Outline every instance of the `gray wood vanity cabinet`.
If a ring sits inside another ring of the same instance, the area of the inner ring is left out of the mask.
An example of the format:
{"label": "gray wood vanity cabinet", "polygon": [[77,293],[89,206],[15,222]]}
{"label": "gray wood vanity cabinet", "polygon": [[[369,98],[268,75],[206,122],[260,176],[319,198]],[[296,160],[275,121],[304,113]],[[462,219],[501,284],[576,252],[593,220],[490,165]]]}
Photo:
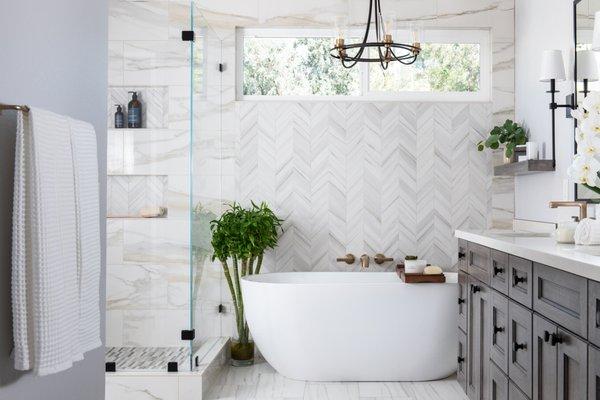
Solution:
{"label": "gray wood vanity cabinet", "polygon": [[457,322],[459,335],[458,380],[470,400],[600,400],[600,282],[595,281],[474,243],[461,240],[459,244],[459,317]]}

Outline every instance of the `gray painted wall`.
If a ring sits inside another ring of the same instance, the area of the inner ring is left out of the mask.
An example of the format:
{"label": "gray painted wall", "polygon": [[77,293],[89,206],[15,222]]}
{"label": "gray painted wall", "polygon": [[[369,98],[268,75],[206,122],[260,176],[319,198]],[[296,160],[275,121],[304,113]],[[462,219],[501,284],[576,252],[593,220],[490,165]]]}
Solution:
{"label": "gray painted wall", "polygon": [[[102,182],[101,189],[101,221],[105,221],[106,129],[107,51],[107,0],[21,0],[3,2],[0,17],[0,102],[32,105],[93,123],[97,133]],[[11,207],[15,120],[13,112],[6,112],[0,118],[0,400],[26,400],[30,399],[65,400],[84,400],[104,399],[104,349],[100,348],[86,354],[85,360],[78,363],[70,370],[45,377],[36,377],[29,373],[21,373],[13,370],[10,355],[12,343],[10,288]],[[100,304],[104,304],[105,280],[103,275]],[[102,310],[102,332],[104,332],[104,310]],[[102,222],[103,231],[101,237],[105,239],[104,226]]]}

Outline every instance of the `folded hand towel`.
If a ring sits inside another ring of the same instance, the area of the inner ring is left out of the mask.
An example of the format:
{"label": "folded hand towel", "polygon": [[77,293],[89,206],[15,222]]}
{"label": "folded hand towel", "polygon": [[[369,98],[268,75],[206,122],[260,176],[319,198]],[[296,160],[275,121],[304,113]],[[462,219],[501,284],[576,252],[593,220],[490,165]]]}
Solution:
{"label": "folded hand towel", "polygon": [[93,127],[88,123],[70,119],[75,185],[76,213],[77,221],[77,244],[79,291],[79,325],[81,349],[84,353],[101,345],[100,332],[100,304],[99,295],[101,250],[100,245],[99,185],[96,135]]}
{"label": "folded hand towel", "polygon": [[581,245],[600,245],[600,221],[595,220],[586,218],[580,221],[575,231],[574,239],[576,244]]}
{"label": "folded hand towel", "polygon": [[83,357],[80,341],[80,322],[77,250],[77,226],[73,161],[69,118],[32,107],[27,123],[25,115],[19,114],[19,131],[17,135],[17,145],[15,179],[15,214],[13,218],[14,247],[12,284],[15,369],[33,369],[39,375],[45,375],[69,368],[73,362]]}

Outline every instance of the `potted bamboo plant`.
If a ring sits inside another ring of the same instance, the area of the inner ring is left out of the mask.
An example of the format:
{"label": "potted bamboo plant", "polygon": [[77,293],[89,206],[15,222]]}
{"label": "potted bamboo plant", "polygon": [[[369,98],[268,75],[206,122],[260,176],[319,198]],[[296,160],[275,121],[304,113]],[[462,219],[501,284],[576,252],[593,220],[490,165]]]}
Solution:
{"label": "potted bamboo plant", "polygon": [[213,255],[213,260],[218,259],[222,265],[224,273],[230,292],[235,312],[237,337],[232,340],[231,351],[232,365],[237,366],[252,365],[254,360],[254,346],[244,314],[244,304],[240,281],[242,277],[260,273],[262,265],[264,252],[275,247],[277,244],[282,222],[264,202],[259,205],[252,202],[250,208],[243,208],[239,203],[233,203],[227,211],[218,219],[211,222]]}

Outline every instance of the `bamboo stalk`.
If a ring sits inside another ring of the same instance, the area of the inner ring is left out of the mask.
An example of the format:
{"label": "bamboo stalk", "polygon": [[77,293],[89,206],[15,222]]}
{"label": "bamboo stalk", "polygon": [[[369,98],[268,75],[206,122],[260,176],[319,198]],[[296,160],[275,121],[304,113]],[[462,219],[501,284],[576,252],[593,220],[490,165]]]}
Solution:
{"label": "bamboo stalk", "polygon": [[261,253],[258,257],[257,266],[255,272],[255,274],[259,274],[262,265],[263,259],[263,253]]}

